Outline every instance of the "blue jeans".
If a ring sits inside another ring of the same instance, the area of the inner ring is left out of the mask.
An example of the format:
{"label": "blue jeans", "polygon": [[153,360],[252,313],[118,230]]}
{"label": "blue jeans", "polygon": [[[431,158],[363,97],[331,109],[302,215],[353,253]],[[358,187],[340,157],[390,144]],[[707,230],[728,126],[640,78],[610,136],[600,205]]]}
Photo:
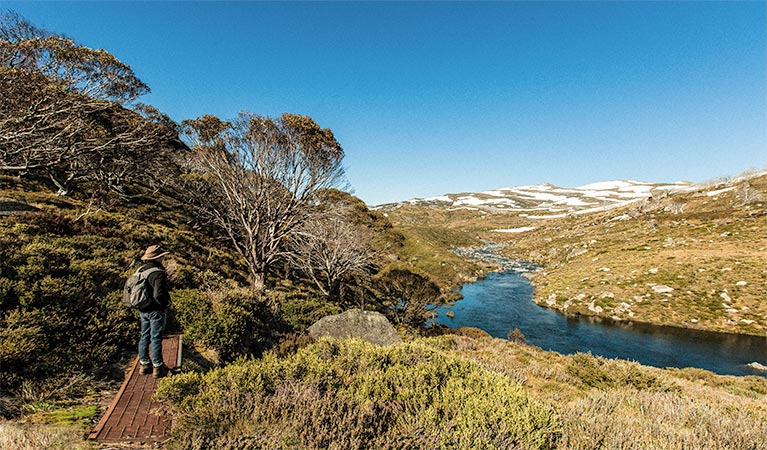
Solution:
{"label": "blue jeans", "polygon": [[139,312],[141,327],[141,336],[139,342],[138,349],[139,359],[141,364],[150,364],[149,346],[151,341],[151,361],[154,367],[158,367],[163,365],[162,348],[162,334],[165,328],[167,313],[164,311],[150,311],[146,312]]}

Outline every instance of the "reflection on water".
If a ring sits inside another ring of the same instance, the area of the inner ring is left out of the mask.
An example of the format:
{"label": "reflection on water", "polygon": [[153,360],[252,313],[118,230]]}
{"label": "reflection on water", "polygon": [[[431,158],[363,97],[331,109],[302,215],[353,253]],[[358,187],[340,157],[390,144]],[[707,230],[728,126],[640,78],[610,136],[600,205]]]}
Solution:
{"label": "reflection on water", "polygon": [[[505,338],[511,330],[518,327],[530,344],[565,354],[588,352],[605,357],[626,359],[657,367],[696,367],[722,374],[767,376],[766,372],[759,372],[746,365],[753,361],[767,365],[767,338],[761,337],[707,332],[583,317],[571,318],[532,303],[533,289],[528,280],[512,271],[491,274],[485,279],[461,288],[464,299],[449,307],[438,308],[435,322],[452,327],[470,326],[483,329],[495,337]],[[452,310],[456,317],[450,318],[444,314]]]}

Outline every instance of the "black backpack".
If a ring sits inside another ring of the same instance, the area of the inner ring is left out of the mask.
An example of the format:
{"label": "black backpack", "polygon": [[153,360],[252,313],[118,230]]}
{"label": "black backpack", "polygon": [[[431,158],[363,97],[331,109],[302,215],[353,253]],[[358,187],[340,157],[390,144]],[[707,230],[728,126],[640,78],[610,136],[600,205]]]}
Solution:
{"label": "black backpack", "polygon": [[146,293],[146,283],[148,276],[152,273],[159,271],[163,271],[163,269],[158,267],[151,267],[142,272],[140,269],[127,279],[123,292],[123,302],[125,306],[138,309],[143,309],[151,305],[153,301]]}

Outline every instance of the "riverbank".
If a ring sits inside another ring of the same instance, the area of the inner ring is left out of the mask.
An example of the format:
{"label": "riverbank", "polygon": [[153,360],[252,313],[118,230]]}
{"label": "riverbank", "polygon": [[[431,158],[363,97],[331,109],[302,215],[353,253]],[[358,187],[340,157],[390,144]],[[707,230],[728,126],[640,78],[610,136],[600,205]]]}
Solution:
{"label": "riverbank", "polygon": [[[715,327],[708,328],[697,321],[677,322],[660,317],[655,319],[637,316],[633,311],[631,303],[621,302],[609,309],[613,305],[617,302],[613,293],[606,291],[598,299],[581,294],[575,295],[573,299],[558,302],[555,293],[543,298],[540,294],[540,287],[535,283],[542,277],[549,276],[544,266],[525,260],[504,256],[500,253],[507,249],[507,244],[487,241],[482,246],[454,248],[450,251],[460,256],[493,268],[492,272],[514,272],[529,280],[533,288],[532,302],[539,306],[552,310],[568,318],[589,320],[610,325],[637,326],[650,326],[666,328],[672,330],[686,330],[717,333],[725,335],[765,337],[767,341],[767,331],[763,334],[756,332],[736,332]],[[654,285],[658,294],[668,294],[670,288]],[[486,275],[471,282],[473,283],[485,279]],[[642,303],[642,299],[633,298],[634,302]],[[611,270],[602,270],[603,273]],[[584,302],[588,298],[589,302]]]}
{"label": "riverbank", "polygon": [[462,287],[463,300],[437,309],[436,323],[454,328],[471,327],[482,329],[494,337],[504,338],[514,329],[520,330],[529,344],[564,354],[570,354],[587,352],[605,357],[637,361],[643,364],[658,367],[695,367],[721,374],[738,375],[767,375],[748,365],[754,362],[767,363],[767,339],[753,336],[702,331],[584,316],[568,317],[552,309],[541,307],[532,302],[533,288],[527,279],[515,272],[490,273],[486,279]]}
{"label": "riverbank", "polygon": [[[712,317],[708,311],[701,311],[699,303],[693,301],[689,307],[680,306],[684,300],[678,300],[680,289],[649,281],[645,284],[646,288],[640,295],[639,270],[613,269],[599,264],[599,258],[595,258],[593,271],[601,278],[596,286],[591,277],[583,277],[578,281],[574,281],[572,275],[563,275],[572,283],[566,283],[555,278],[564,272],[589,270],[564,263],[553,263],[549,266],[504,255],[510,252],[508,244],[493,242],[484,242],[482,246],[467,248],[452,248],[453,252],[460,256],[490,267],[492,271],[515,271],[530,280],[535,292],[532,301],[540,306],[551,309],[571,318],[588,317],[616,323],[632,323],[729,334],[767,337],[767,329],[763,329],[758,314],[751,306],[741,305],[735,309],[741,289],[721,290],[713,308],[722,312]],[[646,275],[679,287],[679,283],[670,283],[659,268],[649,268]],[[736,289],[747,287],[750,283],[742,280],[732,283]],[[624,277],[619,272],[630,272],[633,276]],[[734,314],[740,317],[739,321],[733,319]],[[699,274],[707,270],[698,268]],[[689,290],[683,295],[690,296]],[[683,276],[677,280],[685,281]],[[726,274],[732,270],[723,270]],[[658,314],[658,303],[661,309]]]}

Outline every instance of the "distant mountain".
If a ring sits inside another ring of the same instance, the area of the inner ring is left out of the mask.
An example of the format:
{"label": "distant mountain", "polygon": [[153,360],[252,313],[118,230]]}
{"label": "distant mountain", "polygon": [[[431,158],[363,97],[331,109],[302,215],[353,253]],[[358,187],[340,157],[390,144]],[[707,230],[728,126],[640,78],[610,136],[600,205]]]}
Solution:
{"label": "distant mountain", "polygon": [[484,210],[490,212],[518,212],[520,216],[532,219],[563,217],[569,214],[581,214],[606,210],[622,206],[656,196],[663,196],[672,193],[690,191],[696,189],[696,185],[686,182],[680,182],[665,184],[621,180],[594,183],[574,188],[562,188],[549,184],[545,184],[511,187],[477,193],[448,194],[431,198],[416,198],[402,202],[380,205],[376,209],[391,210],[406,205],[410,205],[451,209],[465,209]]}

